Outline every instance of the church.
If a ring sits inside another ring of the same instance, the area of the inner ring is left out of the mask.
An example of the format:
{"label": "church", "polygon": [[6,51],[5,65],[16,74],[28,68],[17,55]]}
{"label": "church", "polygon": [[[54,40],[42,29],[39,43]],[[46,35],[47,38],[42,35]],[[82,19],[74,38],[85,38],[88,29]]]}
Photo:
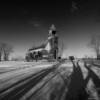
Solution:
{"label": "church", "polygon": [[47,39],[45,43],[39,46],[35,47],[29,49],[26,55],[26,60],[28,61],[32,60],[45,59],[53,59],[57,60],[58,58],[58,50],[59,52],[58,47],[58,36],[56,32],[56,28],[54,24],[52,24],[49,30],[48,38]]}

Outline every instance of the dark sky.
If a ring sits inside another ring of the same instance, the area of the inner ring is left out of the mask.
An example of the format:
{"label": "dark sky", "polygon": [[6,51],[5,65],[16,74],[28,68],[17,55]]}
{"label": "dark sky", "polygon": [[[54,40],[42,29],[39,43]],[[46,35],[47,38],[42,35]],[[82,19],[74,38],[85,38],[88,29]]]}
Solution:
{"label": "dark sky", "polygon": [[0,3],[0,42],[6,42],[14,46],[15,53],[14,54],[20,55],[25,55],[25,53],[29,47],[30,48],[33,45],[38,45],[44,42],[47,38],[48,34],[48,30],[51,24],[55,24],[55,25],[57,29],[60,41],[60,42],[63,41],[65,45],[65,49],[66,49],[64,54],[68,55],[73,54],[76,56],[81,56],[81,55],[90,53],[88,52],[90,51],[85,48],[87,48],[86,45],[88,43],[89,37],[93,34],[99,34],[100,30],[99,25],[100,27],[100,5],[99,0],[52,0],[40,0],[42,1],[37,0],[33,1],[34,2],[28,0],[27,2],[23,0],[24,1],[19,0],[21,1],[16,0],[18,1],[14,2],[8,2]]}

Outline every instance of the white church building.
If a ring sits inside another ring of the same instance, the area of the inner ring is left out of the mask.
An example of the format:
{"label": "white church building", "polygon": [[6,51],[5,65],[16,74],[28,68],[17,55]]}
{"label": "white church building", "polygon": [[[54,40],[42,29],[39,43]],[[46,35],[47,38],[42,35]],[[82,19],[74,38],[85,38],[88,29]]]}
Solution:
{"label": "white church building", "polygon": [[56,28],[55,25],[52,24],[49,30],[48,39],[45,41],[47,42],[39,46],[29,49],[28,52],[27,56],[32,59],[32,58],[35,59],[36,54],[39,59],[39,56],[42,60],[44,58],[48,58],[57,59],[58,57],[58,37],[56,32]]}

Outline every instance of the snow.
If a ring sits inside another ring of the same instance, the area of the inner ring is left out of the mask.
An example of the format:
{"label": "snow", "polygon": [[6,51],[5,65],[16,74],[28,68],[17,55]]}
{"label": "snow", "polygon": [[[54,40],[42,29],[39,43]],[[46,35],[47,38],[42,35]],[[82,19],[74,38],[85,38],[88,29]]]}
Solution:
{"label": "snow", "polygon": [[[3,81],[7,80],[12,79],[12,82],[15,82],[16,80],[12,78],[15,77],[16,77],[17,80],[17,76],[18,78],[17,82],[21,77],[22,78],[26,76],[30,76],[30,75],[39,71],[46,68],[51,67],[58,62],[41,62],[43,61],[35,62],[26,62],[14,61],[11,61],[7,62],[0,62],[0,70],[1,74],[0,75],[0,80],[4,80]],[[19,77],[20,75],[20,78]]]}
{"label": "snow", "polygon": [[19,64],[25,64],[27,62],[21,61],[3,61],[1,62],[0,63],[0,67],[8,67],[15,66]]}
{"label": "snow", "polygon": [[79,65],[83,74],[84,79],[86,79],[88,75],[88,71],[84,66],[84,62],[83,61],[79,61]]}
{"label": "snow", "polygon": [[61,67],[68,67],[72,68],[73,66],[72,62],[66,62],[62,64]]}
{"label": "snow", "polygon": [[40,67],[44,65],[46,66],[54,64],[55,63],[44,62],[40,61],[36,62],[31,62],[17,61],[2,61],[4,62],[0,62],[0,68],[11,67],[18,67],[27,66],[31,66],[40,65]]}

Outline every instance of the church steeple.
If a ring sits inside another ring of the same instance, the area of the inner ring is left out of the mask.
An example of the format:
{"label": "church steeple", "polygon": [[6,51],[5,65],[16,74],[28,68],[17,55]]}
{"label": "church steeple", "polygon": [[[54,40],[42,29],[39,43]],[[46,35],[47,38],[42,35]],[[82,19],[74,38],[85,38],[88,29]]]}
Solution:
{"label": "church steeple", "polygon": [[52,24],[49,30],[49,36],[51,36],[55,34],[56,34],[56,28],[54,24]]}
{"label": "church steeple", "polygon": [[56,28],[54,24],[52,24],[50,28],[50,30],[55,31],[56,31]]}
{"label": "church steeple", "polygon": [[56,28],[54,24],[53,23],[49,29],[48,43],[50,47],[50,52],[53,54],[53,58],[56,59],[58,58],[58,37],[56,33]]}

